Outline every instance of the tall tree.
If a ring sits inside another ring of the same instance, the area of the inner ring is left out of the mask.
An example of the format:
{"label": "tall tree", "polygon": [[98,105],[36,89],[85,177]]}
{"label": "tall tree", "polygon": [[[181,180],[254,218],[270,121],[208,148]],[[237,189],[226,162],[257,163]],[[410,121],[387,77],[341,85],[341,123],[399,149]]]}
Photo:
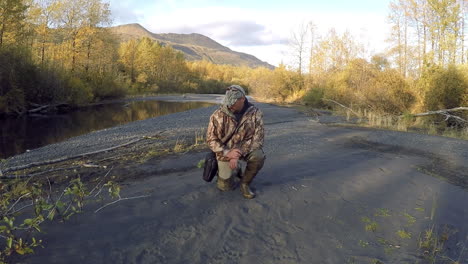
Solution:
{"label": "tall tree", "polygon": [[307,49],[307,40],[309,32],[309,28],[310,24],[306,24],[302,23],[298,30],[292,33],[292,37],[290,41],[290,45],[292,46],[293,50],[293,55],[297,68],[298,74],[302,75]]}
{"label": "tall tree", "polygon": [[132,83],[136,82],[135,81],[135,77],[136,71],[135,73],[136,61],[137,51],[138,45],[138,41],[134,39],[128,41],[121,44],[119,48],[119,61],[123,66],[125,70],[129,76]]}
{"label": "tall tree", "polygon": [[340,35],[332,28],[324,38],[318,42],[314,49],[310,59],[312,65],[313,73],[318,74],[329,71],[340,70],[344,68],[352,60],[362,55],[364,51],[363,45],[354,39],[350,32],[347,31]]}
{"label": "tall tree", "polygon": [[445,65],[457,62],[455,57],[460,33],[460,29],[458,24],[460,17],[460,6],[457,0],[427,0],[431,11],[431,15],[434,20],[430,28],[432,45],[436,56],[436,61],[441,65]]}
{"label": "tall tree", "polygon": [[104,3],[100,0],[59,0],[59,19],[60,23],[59,27],[62,29],[64,34],[63,39],[67,57],[69,57],[69,62],[68,64],[72,73],[79,66],[78,63],[81,62],[85,71],[89,68],[92,46],[96,36],[103,32],[98,27],[108,25],[110,22],[110,11],[108,3]]}
{"label": "tall tree", "polygon": [[14,40],[22,31],[23,23],[25,19],[25,13],[28,7],[22,0],[0,0],[0,47],[2,47],[4,43],[5,38],[7,35]]}
{"label": "tall tree", "polygon": [[408,1],[402,0],[398,0],[390,3],[390,12],[389,19],[392,24],[392,29],[390,39],[394,46],[391,52],[396,58],[395,60],[399,70],[402,75],[407,76],[408,70],[408,20],[409,14]]}
{"label": "tall tree", "polygon": [[38,44],[36,48],[38,51],[39,61],[44,64],[46,57],[46,53],[48,48],[53,45],[53,29],[57,24],[58,0],[35,0],[29,9],[28,18],[28,22],[34,26],[35,35],[36,41]]}

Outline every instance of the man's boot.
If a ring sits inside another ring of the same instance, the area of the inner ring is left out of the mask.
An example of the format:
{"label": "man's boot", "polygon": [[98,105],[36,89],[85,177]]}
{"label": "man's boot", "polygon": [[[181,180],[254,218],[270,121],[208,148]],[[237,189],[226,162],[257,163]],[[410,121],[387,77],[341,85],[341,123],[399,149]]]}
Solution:
{"label": "man's boot", "polygon": [[255,197],[255,193],[250,189],[249,184],[245,183],[241,183],[240,185],[240,189],[242,194],[244,198],[249,199],[253,199]]}
{"label": "man's boot", "polygon": [[241,181],[240,189],[242,194],[244,198],[251,199],[255,197],[255,193],[251,190],[249,186],[251,182],[252,182],[254,178],[263,166],[264,165],[265,157],[263,153],[264,152],[260,150],[255,153],[252,153],[247,161],[247,164],[244,175],[242,176]]}
{"label": "man's boot", "polygon": [[231,191],[233,189],[232,182],[231,178],[227,179],[223,179],[219,177],[217,179],[217,188],[222,191]]}

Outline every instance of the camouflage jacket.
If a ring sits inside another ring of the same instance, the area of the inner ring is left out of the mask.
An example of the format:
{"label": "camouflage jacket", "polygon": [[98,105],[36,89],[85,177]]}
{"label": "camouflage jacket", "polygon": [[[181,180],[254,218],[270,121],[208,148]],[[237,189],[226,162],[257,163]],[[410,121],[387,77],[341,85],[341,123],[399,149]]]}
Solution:
{"label": "camouflage jacket", "polygon": [[[211,115],[207,131],[207,143],[211,150],[216,153],[218,161],[230,161],[225,155],[232,149],[236,148],[240,149],[243,155],[241,159],[245,157],[254,150],[262,148],[264,139],[263,114],[258,108],[249,103],[249,106],[240,120],[240,124],[236,131],[238,124],[234,115],[226,106],[222,106]],[[226,143],[222,143],[234,132],[233,136]]]}

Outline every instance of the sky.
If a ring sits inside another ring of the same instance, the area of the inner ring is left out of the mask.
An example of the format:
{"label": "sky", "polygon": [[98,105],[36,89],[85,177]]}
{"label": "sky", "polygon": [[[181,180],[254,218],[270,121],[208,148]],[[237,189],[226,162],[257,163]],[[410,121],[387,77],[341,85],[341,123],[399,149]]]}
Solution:
{"label": "sky", "polygon": [[302,26],[310,22],[314,23],[319,34],[324,36],[332,27],[340,34],[347,30],[360,42],[364,44],[367,51],[371,54],[382,52],[386,46],[385,41],[389,34],[390,27],[387,21],[389,0],[231,0],[109,0],[113,17],[113,24],[118,25],[130,23],[139,23],[153,33],[180,33],[184,34],[195,33],[202,34],[233,50],[250,54],[275,66],[281,63],[292,64],[293,52],[290,44],[293,32],[298,32]]}

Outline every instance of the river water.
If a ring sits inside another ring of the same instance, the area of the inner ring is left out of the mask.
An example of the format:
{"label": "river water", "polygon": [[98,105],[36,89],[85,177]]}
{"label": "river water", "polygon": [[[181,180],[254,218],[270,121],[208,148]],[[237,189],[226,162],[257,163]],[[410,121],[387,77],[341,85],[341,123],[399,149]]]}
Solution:
{"label": "river water", "polygon": [[0,158],[4,159],[22,153],[35,148],[62,141],[72,137],[134,121],[141,120],[149,118],[213,105],[214,104],[199,102],[183,102],[147,101],[136,101],[132,102],[128,102],[105,104],[84,108],[64,114],[27,116],[18,118],[12,117],[8,117],[0,120]]}

